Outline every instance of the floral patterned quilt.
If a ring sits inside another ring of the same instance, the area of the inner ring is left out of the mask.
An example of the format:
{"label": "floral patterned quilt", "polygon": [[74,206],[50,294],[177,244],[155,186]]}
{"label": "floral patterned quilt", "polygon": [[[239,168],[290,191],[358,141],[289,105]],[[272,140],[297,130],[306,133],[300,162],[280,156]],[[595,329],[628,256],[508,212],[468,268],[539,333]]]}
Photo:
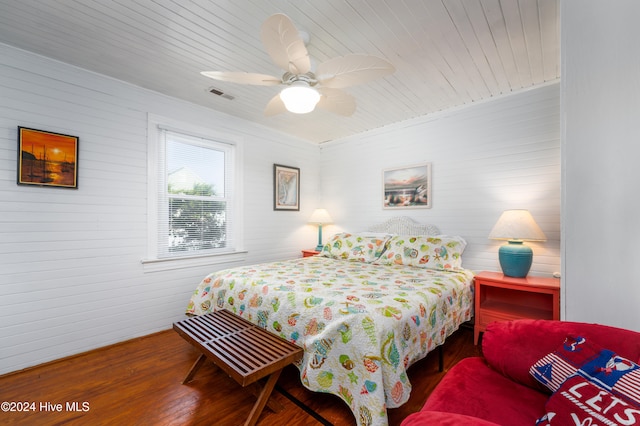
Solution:
{"label": "floral patterned quilt", "polygon": [[349,405],[359,425],[387,425],[386,409],[398,407],[407,401],[411,390],[406,368],[443,342],[463,322],[471,319],[473,306],[473,273],[467,270],[447,271],[395,265],[380,265],[315,256],[310,257],[223,270],[209,275],[198,285],[187,307],[187,313],[198,315],[224,308],[304,348],[304,355],[299,365],[301,382],[310,390],[335,394]]}

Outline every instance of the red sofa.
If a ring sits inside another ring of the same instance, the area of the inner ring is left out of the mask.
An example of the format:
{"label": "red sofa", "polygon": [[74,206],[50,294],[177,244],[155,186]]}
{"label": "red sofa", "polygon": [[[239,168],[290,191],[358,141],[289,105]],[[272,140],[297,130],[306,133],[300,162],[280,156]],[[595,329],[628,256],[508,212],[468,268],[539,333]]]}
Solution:
{"label": "red sofa", "polygon": [[545,406],[549,400],[552,392],[533,378],[529,370],[537,361],[560,348],[568,335],[579,335],[636,363],[640,363],[640,333],[602,325],[548,320],[518,320],[491,323],[482,337],[482,357],[465,358],[450,369],[428,398],[421,411],[410,415],[402,422],[402,426],[433,425],[534,425],[546,412]]}

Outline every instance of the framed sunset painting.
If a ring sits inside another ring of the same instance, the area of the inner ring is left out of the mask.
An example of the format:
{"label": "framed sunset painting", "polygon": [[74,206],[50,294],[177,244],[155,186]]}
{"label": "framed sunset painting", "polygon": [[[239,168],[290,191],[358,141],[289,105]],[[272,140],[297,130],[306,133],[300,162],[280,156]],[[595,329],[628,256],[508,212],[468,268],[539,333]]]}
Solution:
{"label": "framed sunset painting", "polygon": [[78,185],[78,151],[79,137],[23,127],[18,127],[18,149],[17,184],[22,185],[47,186],[77,189]]}

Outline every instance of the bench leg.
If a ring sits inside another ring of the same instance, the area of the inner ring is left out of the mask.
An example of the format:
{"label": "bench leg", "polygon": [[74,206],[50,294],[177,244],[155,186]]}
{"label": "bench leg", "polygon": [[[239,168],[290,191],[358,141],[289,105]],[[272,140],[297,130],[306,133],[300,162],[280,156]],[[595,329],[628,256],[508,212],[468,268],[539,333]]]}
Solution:
{"label": "bench leg", "polygon": [[181,384],[185,384],[191,381],[193,377],[200,368],[202,365],[206,360],[206,356],[202,353],[192,366]]}
{"label": "bench leg", "polygon": [[[266,403],[266,408],[269,408],[272,412],[277,413],[283,411],[285,407],[274,398],[269,398]],[[252,395],[258,398],[263,388],[263,386],[260,382],[256,382],[250,385]]]}
{"label": "bench leg", "polygon": [[258,419],[264,408],[269,398],[274,387],[277,382],[282,370],[279,370],[270,375],[265,385],[259,395],[257,400],[252,409],[245,423],[245,426],[253,426],[257,423]]}

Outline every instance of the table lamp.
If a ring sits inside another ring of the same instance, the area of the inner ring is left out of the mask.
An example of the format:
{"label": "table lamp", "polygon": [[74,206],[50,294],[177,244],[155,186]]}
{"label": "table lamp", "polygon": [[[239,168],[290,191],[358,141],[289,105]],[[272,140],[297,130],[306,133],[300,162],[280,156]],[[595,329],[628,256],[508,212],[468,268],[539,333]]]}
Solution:
{"label": "table lamp", "polygon": [[531,248],[523,244],[524,241],[546,241],[546,236],[537,224],[528,210],[506,210],[502,214],[497,222],[489,234],[489,239],[507,240],[508,244],[502,245],[499,250],[499,261],[502,269],[505,276],[516,277],[526,277],[530,269],[532,262],[533,252]]}
{"label": "table lamp", "polygon": [[328,224],[332,223],[332,219],[326,209],[316,209],[312,214],[308,222],[314,224],[318,224],[318,244],[316,247],[316,251],[321,251],[323,247],[322,240],[322,224]]}

